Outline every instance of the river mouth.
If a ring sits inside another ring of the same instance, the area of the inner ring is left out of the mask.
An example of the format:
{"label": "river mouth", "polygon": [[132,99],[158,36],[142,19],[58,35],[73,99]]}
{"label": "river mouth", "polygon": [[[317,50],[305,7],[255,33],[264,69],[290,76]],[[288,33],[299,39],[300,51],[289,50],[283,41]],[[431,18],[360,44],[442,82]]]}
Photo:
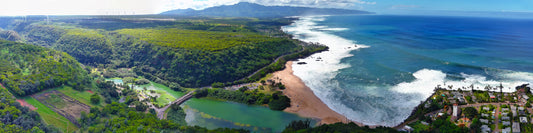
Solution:
{"label": "river mouth", "polygon": [[[224,128],[240,128],[252,131],[253,132],[282,132],[291,121],[300,120],[305,120],[309,118],[298,117],[298,115],[281,111],[275,111],[263,106],[250,105],[214,99],[204,98],[192,98],[181,105],[181,107],[185,110],[187,125],[204,127],[209,129]],[[149,84],[138,86],[134,85],[133,89],[142,90],[145,88],[149,91],[153,90],[166,92],[163,94],[170,96],[174,99],[178,98],[184,95],[184,93],[171,90],[171,89],[164,85],[153,82]],[[117,84],[123,84],[122,79],[118,78],[105,79],[114,82]],[[316,124],[316,120],[312,120],[312,125]]]}

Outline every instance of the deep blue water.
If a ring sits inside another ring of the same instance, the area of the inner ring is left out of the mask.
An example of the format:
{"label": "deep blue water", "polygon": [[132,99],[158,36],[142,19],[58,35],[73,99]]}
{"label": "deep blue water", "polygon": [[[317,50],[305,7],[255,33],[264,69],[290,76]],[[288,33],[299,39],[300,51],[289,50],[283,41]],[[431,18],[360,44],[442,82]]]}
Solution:
{"label": "deep blue water", "polygon": [[[317,54],[310,58],[301,60],[308,62],[308,66],[294,65],[295,72],[328,106],[351,119],[369,124],[387,125],[392,126],[399,123],[405,119],[413,108],[432,93],[433,88],[440,84],[454,85],[454,89],[472,84],[480,88],[489,85],[495,86],[501,83],[508,89],[504,91],[513,91],[516,85],[533,82],[533,20],[519,19],[466,17],[397,16],[370,15],[362,16],[342,16],[312,17],[304,18],[292,25],[285,27],[286,31],[305,41],[319,42],[334,48],[328,52]],[[349,50],[351,44],[369,47]],[[315,61],[316,57],[321,57],[325,61]],[[324,70],[324,68],[336,68]]]}

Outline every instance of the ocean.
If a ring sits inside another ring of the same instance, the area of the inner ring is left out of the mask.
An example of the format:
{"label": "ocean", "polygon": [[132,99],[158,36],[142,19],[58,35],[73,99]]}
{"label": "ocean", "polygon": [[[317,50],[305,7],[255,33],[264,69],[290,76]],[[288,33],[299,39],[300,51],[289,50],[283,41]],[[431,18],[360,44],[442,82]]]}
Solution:
{"label": "ocean", "polygon": [[526,83],[533,83],[533,19],[516,19],[469,17],[370,15],[357,15],[353,16],[320,16],[302,17],[291,25],[283,27],[283,30],[291,34],[296,38],[308,42],[317,42],[331,47],[329,51],[318,53],[298,61],[308,63],[303,65],[293,64],[294,74],[302,79],[307,86],[325,103],[335,111],[345,116],[349,119],[371,125],[395,126],[407,118],[414,108],[433,93],[434,88],[438,85],[445,86],[453,85],[454,90],[460,88],[474,85],[475,89],[482,90],[488,85],[495,86],[504,85],[504,92],[513,92],[516,86]]}

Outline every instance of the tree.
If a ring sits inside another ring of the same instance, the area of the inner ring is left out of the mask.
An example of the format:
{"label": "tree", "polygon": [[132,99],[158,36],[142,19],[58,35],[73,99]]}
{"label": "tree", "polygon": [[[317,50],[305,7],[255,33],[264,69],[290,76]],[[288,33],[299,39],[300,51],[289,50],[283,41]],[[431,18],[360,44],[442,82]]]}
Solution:
{"label": "tree", "polygon": [[100,98],[99,94],[95,93],[92,95],[91,95],[90,99],[91,103],[95,104],[99,104],[101,98]]}
{"label": "tree", "polygon": [[463,111],[466,117],[470,119],[472,119],[478,116],[478,111],[473,107],[468,107],[464,108],[464,111]]}

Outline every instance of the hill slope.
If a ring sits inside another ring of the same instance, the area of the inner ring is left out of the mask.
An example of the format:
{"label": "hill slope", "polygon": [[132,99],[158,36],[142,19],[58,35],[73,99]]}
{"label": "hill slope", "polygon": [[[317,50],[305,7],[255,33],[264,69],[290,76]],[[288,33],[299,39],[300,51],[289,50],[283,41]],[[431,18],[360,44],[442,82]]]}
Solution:
{"label": "hill slope", "polygon": [[29,95],[42,90],[59,86],[63,84],[70,84],[77,87],[81,84],[89,83],[87,73],[78,62],[71,56],[63,52],[53,50],[38,46],[8,41],[0,41],[0,67],[0,82],[7,88],[19,96]]}
{"label": "hill slope", "polygon": [[265,6],[257,4],[245,2],[241,2],[234,5],[226,5],[207,8],[203,10],[181,9],[173,10],[164,12],[159,14],[166,15],[173,15],[196,16],[209,16],[232,17],[282,17],[291,16],[314,15],[331,15],[354,14],[373,14],[370,12],[355,10],[340,9],[328,8],[318,8],[302,7],[280,6]]}

